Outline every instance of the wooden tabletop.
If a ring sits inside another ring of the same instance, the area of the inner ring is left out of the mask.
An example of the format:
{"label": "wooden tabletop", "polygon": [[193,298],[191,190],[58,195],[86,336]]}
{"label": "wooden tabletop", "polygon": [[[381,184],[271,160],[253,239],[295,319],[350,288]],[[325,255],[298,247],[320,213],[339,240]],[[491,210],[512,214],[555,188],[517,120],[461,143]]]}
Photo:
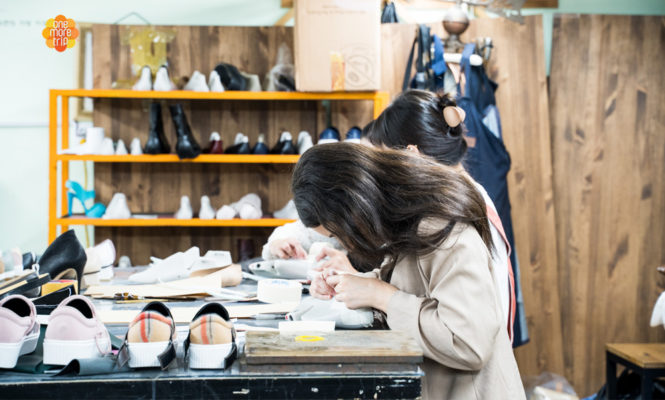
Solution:
{"label": "wooden tabletop", "polygon": [[607,351],[623,358],[642,368],[654,369],[659,368],[665,368],[665,343],[615,343],[611,344],[606,344],[606,349]]}

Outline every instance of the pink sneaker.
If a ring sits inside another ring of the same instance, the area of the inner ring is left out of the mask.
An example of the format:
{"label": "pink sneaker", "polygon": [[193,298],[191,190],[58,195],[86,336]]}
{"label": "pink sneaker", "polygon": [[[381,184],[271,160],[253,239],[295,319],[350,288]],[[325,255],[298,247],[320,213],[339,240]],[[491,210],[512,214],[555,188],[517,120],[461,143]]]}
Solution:
{"label": "pink sneaker", "polygon": [[0,368],[14,368],[20,355],[28,354],[34,351],[38,342],[40,331],[40,326],[36,319],[36,310],[34,304],[27,298],[21,295],[13,295],[5,298],[0,301]]}
{"label": "pink sneaker", "polygon": [[44,364],[55,365],[65,365],[74,359],[100,358],[111,352],[111,342],[109,334],[105,326],[97,316],[92,302],[87,297],[76,295],[68,298],[61,302],[55,310],[51,313],[45,335],[44,344]]}

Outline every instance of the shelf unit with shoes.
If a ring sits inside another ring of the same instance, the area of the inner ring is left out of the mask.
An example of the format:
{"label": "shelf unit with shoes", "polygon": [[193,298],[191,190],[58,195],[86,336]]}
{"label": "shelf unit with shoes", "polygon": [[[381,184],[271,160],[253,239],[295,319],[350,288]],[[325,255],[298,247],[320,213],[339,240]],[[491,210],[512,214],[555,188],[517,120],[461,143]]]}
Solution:
{"label": "shelf unit with shoes", "polygon": [[[372,101],[372,118],[379,115],[389,102],[388,92],[342,92],[320,93],[285,92],[244,92],[232,91],[217,93],[182,91],[165,92],[106,89],[82,89],[64,90],[54,89],[50,91],[49,204],[49,243],[62,231],[77,225],[98,227],[116,235],[148,235],[161,236],[150,229],[148,233],[136,233],[146,228],[200,229],[205,237],[213,236],[216,228],[232,228],[247,234],[247,229],[275,228],[293,220],[273,218],[268,214],[258,219],[177,219],[161,210],[140,210],[152,216],[148,217],[137,214],[129,219],[103,219],[68,213],[67,190],[65,183],[69,178],[70,162],[93,162],[95,170],[95,187],[99,186],[97,201],[107,204],[113,192],[123,191],[123,181],[133,188],[127,196],[136,199],[140,209],[142,204],[150,204],[146,198],[151,194],[157,198],[172,197],[179,198],[181,194],[187,194],[194,200],[208,189],[229,202],[229,187],[237,190],[236,199],[250,191],[261,191],[270,202],[271,194],[277,194],[277,199],[265,209],[278,209],[288,198],[288,181],[293,167],[299,159],[299,155],[282,155],[202,154],[195,158],[180,160],[176,154],[140,155],[81,155],[61,154],[69,140],[69,103],[71,98],[94,98],[96,111],[99,103],[101,112],[95,123],[105,128],[112,139],[130,141],[129,133],[147,136],[147,119],[137,116],[137,108],[145,108],[146,101],[172,101],[187,102],[186,107],[194,116],[191,120],[193,130],[197,131],[200,143],[208,132],[202,133],[206,128],[199,128],[199,122],[212,112],[227,112],[224,105],[236,108],[230,114],[239,120],[238,127],[245,121],[255,120],[256,113],[272,114],[268,129],[276,124],[273,119],[314,112],[321,101]],[[201,193],[176,192],[180,181],[192,181]],[[270,181],[275,175],[282,183],[277,190]],[[280,132],[266,132],[273,141]],[[296,106],[278,106],[284,103],[296,103]],[[305,110],[298,109],[298,105],[307,105]],[[121,123],[125,125],[121,131],[116,128]],[[239,104],[261,104],[256,106],[244,106]],[[207,126],[215,126],[212,121]]]}

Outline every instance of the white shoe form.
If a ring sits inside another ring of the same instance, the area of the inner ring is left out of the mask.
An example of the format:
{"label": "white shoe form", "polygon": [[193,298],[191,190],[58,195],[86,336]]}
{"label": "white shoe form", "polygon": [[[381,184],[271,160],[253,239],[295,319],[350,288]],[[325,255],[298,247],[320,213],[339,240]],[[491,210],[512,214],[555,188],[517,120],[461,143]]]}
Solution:
{"label": "white shoe form", "polygon": [[238,132],[235,137],[234,141],[234,145],[236,145],[241,143],[244,141],[245,141],[246,136],[243,133],[239,132]]}
{"label": "white shoe form", "polygon": [[151,70],[149,66],[145,66],[141,69],[141,73],[138,81],[133,85],[132,89],[142,91],[148,91],[152,90],[152,81]]}
{"label": "white shoe form", "polygon": [[142,155],[143,153],[140,139],[138,138],[134,138],[131,143],[130,146],[130,154],[133,155]]}
{"label": "white shoe form", "polygon": [[254,193],[249,193],[241,198],[238,202],[232,203],[231,206],[242,219],[258,219],[262,217],[261,200],[259,196]]}
{"label": "white shoe form", "polygon": [[171,80],[169,76],[168,69],[164,66],[159,68],[156,74],[155,81],[153,86],[153,90],[158,91],[171,91],[176,89],[175,84]]}
{"label": "white shoe form", "polygon": [[220,78],[219,74],[214,70],[212,70],[209,76],[208,84],[210,92],[224,92],[225,90]]}
{"label": "white shoe form", "polygon": [[280,138],[279,142],[287,141],[291,141],[293,138],[291,133],[287,131],[283,131],[281,135],[280,134]]}
{"label": "white shoe form", "polygon": [[240,71],[240,74],[246,79],[247,83],[246,90],[249,91],[260,91],[262,90],[259,76],[255,74],[251,74]]}
{"label": "white shoe form", "polygon": [[232,264],[231,254],[227,251],[222,251],[212,250],[205,253],[205,255],[194,262],[191,268],[191,272],[210,269],[214,269],[224,267]]}
{"label": "white shoe form", "polygon": [[298,219],[298,214],[293,200],[289,200],[285,206],[281,209],[274,212],[273,214],[275,218],[284,219]]}
{"label": "white shoe form", "polygon": [[221,137],[219,133],[215,131],[211,133],[210,137],[209,142],[218,141],[222,140],[221,139]]}
{"label": "white shoe form", "polygon": [[113,155],[115,154],[113,142],[111,138],[104,138],[102,142],[101,147],[99,153],[101,155]]}
{"label": "white shoe form", "polygon": [[193,212],[190,201],[188,196],[182,196],[181,198],[180,207],[178,211],[174,215],[176,219],[192,219],[193,215]]}
{"label": "white shoe form", "polygon": [[231,219],[235,218],[237,214],[236,210],[232,207],[228,205],[224,205],[217,211],[216,215],[216,219]]}
{"label": "white shoe form", "polygon": [[206,83],[205,76],[197,70],[195,70],[190,79],[184,87],[184,90],[200,92],[209,92],[210,90]]}
{"label": "white shoe form", "polygon": [[59,154],[74,154],[78,155],[99,154],[101,153],[102,145],[104,138],[104,128],[100,127],[88,127],[86,130],[86,138],[84,143],[74,146],[68,149],[63,149]]}
{"label": "white shoe form", "polygon": [[131,213],[128,206],[127,201],[125,194],[121,193],[115,193],[112,198],[107,208],[105,213],[102,217],[102,219],[127,219],[131,218]]}
{"label": "white shoe form", "polygon": [[102,268],[111,265],[115,262],[116,252],[113,242],[109,239],[107,239],[92,247],[90,247],[85,250],[87,259],[84,269],[84,274],[99,272]]}
{"label": "white shoe form", "polygon": [[205,195],[201,197],[201,205],[199,213],[199,218],[208,220],[216,218],[215,217],[215,211],[211,204],[209,197]]}
{"label": "white shoe form", "polygon": [[128,151],[126,146],[123,140],[121,139],[119,139],[119,140],[116,147],[115,154],[118,155],[128,155]]}
{"label": "white shoe form", "polygon": [[200,252],[199,248],[195,246],[184,252],[177,252],[162,260],[157,260],[150,265],[150,267],[143,271],[132,275],[127,279],[131,281],[144,284],[148,284],[160,282],[166,282],[186,278],[190,276],[192,266],[200,257]]}
{"label": "white shoe form", "polygon": [[297,144],[298,151],[301,156],[305,151],[306,151],[313,146],[313,143],[311,135],[306,131],[301,131],[299,134]]}

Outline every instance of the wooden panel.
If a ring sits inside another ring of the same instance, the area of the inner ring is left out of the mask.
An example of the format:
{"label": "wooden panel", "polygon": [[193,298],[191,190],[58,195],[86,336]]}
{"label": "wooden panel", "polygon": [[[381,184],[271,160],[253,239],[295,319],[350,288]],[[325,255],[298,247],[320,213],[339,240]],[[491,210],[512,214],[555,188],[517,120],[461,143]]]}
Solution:
{"label": "wooden panel", "polygon": [[554,20],[550,102],[552,115],[553,159],[559,262],[559,287],[562,306],[562,329],[565,345],[563,349],[566,377],[573,382],[578,394],[586,395],[598,389],[604,379],[604,345],[608,342],[651,342],[665,339],[662,328],[648,328],[650,311],[660,291],[655,267],[665,262],[665,115],[662,108],[665,103],[665,17],[571,15],[558,17]]}
{"label": "wooden panel", "polygon": [[381,331],[362,331],[338,331],[322,333],[307,333],[302,335],[290,334],[281,334],[277,332],[247,332],[245,350],[247,364],[338,363],[417,363],[422,361],[422,351],[414,339],[402,332],[385,330]]}
{"label": "wooden panel", "polygon": [[558,0],[526,0],[523,6],[523,8],[558,8]]}

